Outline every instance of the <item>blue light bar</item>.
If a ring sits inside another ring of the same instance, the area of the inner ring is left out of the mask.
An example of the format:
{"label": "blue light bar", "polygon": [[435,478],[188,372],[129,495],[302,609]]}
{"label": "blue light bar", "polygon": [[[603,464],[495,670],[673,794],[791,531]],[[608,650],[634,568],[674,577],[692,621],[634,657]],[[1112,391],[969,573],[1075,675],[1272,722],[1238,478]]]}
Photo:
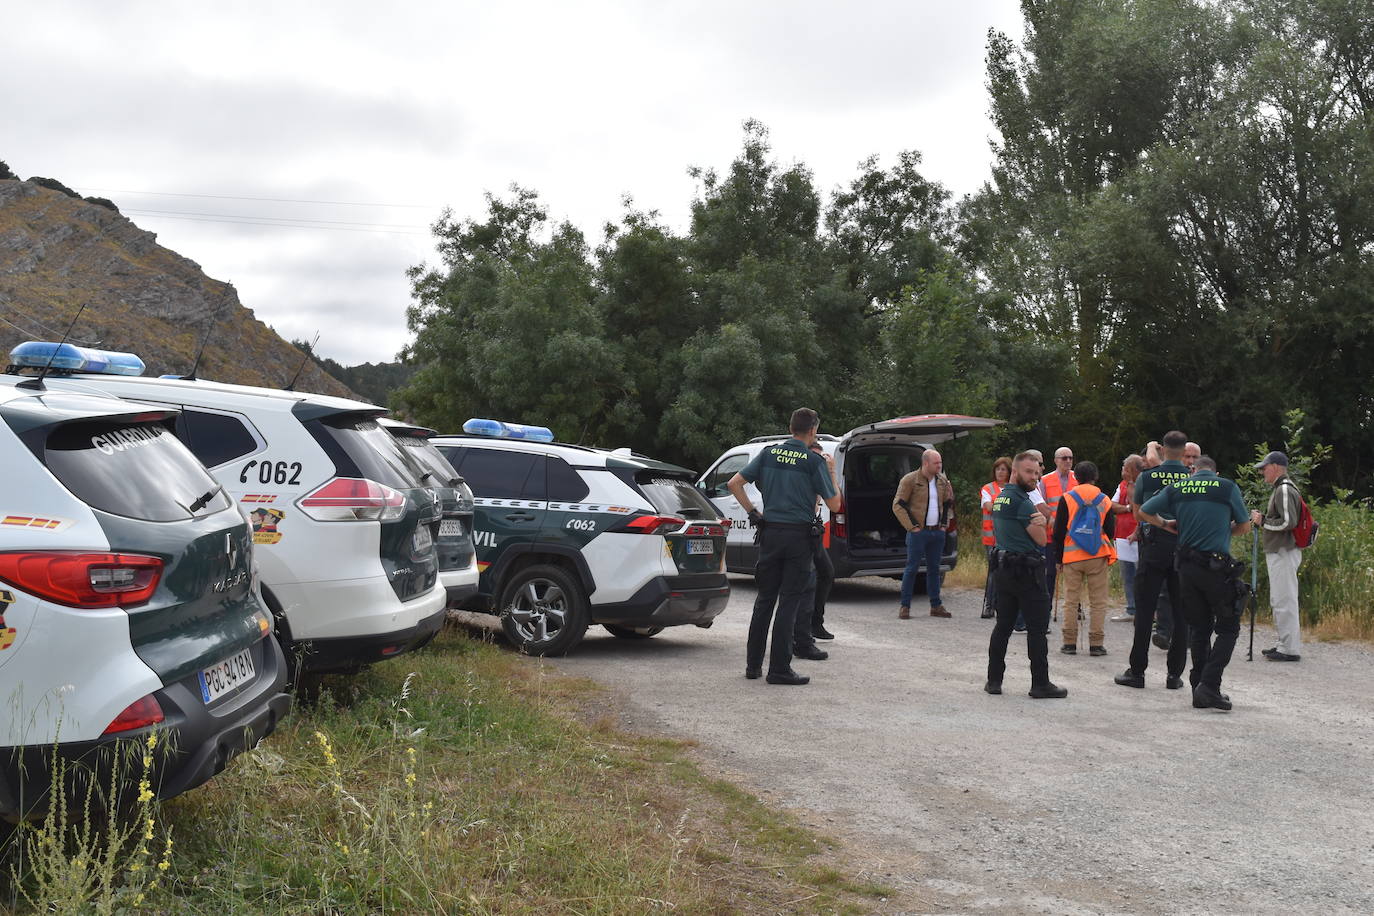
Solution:
{"label": "blue light bar", "polygon": [[67,343],[61,343],[29,341],[18,345],[11,350],[10,361],[13,366],[72,372],[134,376],[141,375],[146,367],[143,361],[133,354],[82,347]]}
{"label": "blue light bar", "polygon": [[553,442],[555,437],[551,430],[545,427],[531,426],[488,419],[474,418],[464,422],[463,429],[466,434],[502,438],[519,439],[528,441]]}

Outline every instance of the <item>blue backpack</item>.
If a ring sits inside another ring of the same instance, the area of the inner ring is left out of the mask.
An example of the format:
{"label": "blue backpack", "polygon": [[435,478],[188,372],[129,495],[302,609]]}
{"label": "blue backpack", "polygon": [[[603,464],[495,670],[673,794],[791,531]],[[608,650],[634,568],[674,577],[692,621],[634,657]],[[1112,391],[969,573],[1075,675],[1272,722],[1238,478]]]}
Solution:
{"label": "blue backpack", "polygon": [[[1068,536],[1076,547],[1089,554],[1097,554],[1104,544],[1102,522],[1102,514],[1098,509],[1105,497],[1101,492],[1089,503],[1085,503],[1079,494],[1071,491],[1068,495],[1078,503],[1078,509],[1068,530]],[[1084,511],[1090,508],[1094,511]]]}

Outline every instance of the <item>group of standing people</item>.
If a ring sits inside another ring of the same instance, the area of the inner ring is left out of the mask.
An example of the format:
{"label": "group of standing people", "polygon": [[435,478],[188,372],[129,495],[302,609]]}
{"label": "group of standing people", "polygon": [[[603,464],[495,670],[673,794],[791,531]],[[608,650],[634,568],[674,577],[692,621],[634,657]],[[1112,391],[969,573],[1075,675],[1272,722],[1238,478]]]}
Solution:
{"label": "group of standing people", "polygon": [[[1181,690],[1189,650],[1194,660],[1189,676],[1193,707],[1230,710],[1230,698],[1221,692],[1222,676],[1233,652],[1249,590],[1230,551],[1231,537],[1248,533],[1252,524],[1263,526],[1279,644],[1263,654],[1272,661],[1299,661],[1296,569],[1302,555],[1293,538],[1302,507],[1301,497],[1287,473],[1287,455],[1273,451],[1257,466],[1274,489],[1266,512],[1247,512],[1238,485],[1217,475],[1217,465],[1181,432],[1171,431],[1139,455],[1127,456],[1114,500],[1097,486],[1098,468],[1087,460],[1072,466],[1072,451],[1064,447],[1055,452],[1055,471],[1042,477],[1040,452],[1029,450],[994,463],[992,482],[982,488],[983,540],[989,563],[984,616],[997,616],[989,646],[987,692],[1001,694],[1009,636],[1024,620],[1031,671],[1031,697],[1058,698],[1068,693],[1049,680],[1047,631],[1057,575],[1064,578],[1062,653],[1076,654],[1081,599],[1089,605],[1089,653],[1103,656],[1110,565],[1121,562],[1128,607],[1120,618],[1135,622],[1128,668],[1114,680],[1123,687],[1144,688],[1150,644],[1167,649],[1165,687]],[[1167,609],[1170,618],[1156,626],[1157,611]]]}
{"label": "group of standing people", "polygon": [[[1189,675],[1193,707],[1229,710],[1232,702],[1221,690],[1223,673],[1233,652],[1249,591],[1230,552],[1231,538],[1262,525],[1279,644],[1263,654],[1272,661],[1297,661],[1300,657],[1296,574],[1301,555],[1292,535],[1305,505],[1287,472],[1287,456],[1273,451],[1257,466],[1274,490],[1265,513],[1247,511],[1236,483],[1218,475],[1216,463],[1180,431],[1171,431],[1140,454],[1126,457],[1114,499],[1098,486],[1099,470],[1091,461],[1075,462],[1071,448],[1056,449],[1053,472],[1044,475],[1042,453],[1031,449],[993,463],[993,481],[981,488],[982,538],[989,566],[983,617],[996,617],[989,643],[986,693],[1001,694],[1011,633],[1025,631],[1033,698],[1064,698],[1069,691],[1049,680],[1048,637],[1057,578],[1064,582],[1061,653],[1077,654],[1081,602],[1088,602],[1088,654],[1104,656],[1110,566],[1121,562],[1128,603],[1122,618],[1135,623],[1128,668],[1114,680],[1123,687],[1144,688],[1151,643],[1167,649],[1165,688],[1179,690],[1190,650],[1193,662]],[[802,407],[792,414],[789,439],[763,449],[726,484],[758,531],[757,593],[746,649],[746,678],[761,678],[771,628],[766,679],[769,684],[802,685],[810,680],[791,669],[792,657],[825,659],[815,640],[832,637],[812,608],[822,609],[834,573],[820,537],[819,503],[836,512],[841,504],[833,460],[818,447],[819,416]],[[892,511],[907,533],[908,562],[902,585],[898,618],[909,619],[916,574],[924,563],[931,616],[950,617],[940,597],[940,561],[954,496],[939,453],[927,448],[919,468],[900,479]],[[745,483],[757,485],[766,509],[761,514],[746,495]]]}

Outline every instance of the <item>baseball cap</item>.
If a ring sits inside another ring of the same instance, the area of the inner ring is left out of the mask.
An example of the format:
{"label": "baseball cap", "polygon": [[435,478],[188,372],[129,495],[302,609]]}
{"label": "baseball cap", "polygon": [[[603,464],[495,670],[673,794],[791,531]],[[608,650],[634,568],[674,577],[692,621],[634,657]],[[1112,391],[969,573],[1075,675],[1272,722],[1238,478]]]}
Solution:
{"label": "baseball cap", "polygon": [[1257,469],[1261,469],[1266,466],[1272,464],[1287,467],[1289,463],[1287,455],[1280,451],[1271,451],[1266,455],[1262,461],[1254,466]]}

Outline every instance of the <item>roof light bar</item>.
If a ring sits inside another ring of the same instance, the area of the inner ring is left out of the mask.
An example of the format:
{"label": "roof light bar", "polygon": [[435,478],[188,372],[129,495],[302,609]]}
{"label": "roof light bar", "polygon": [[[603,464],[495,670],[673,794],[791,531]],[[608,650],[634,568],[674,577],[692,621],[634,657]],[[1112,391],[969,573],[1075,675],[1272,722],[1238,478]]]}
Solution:
{"label": "roof light bar", "polygon": [[472,418],[463,424],[463,432],[467,434],[501,438],[517,439],[540,442],[553,442],[555,437],[549,428],[504,422],[490,419]]}
{"label": "roof light bar", "polygon": [[135,354],[82,347],[67,343],[29,341],[19,344],[10,351],[10,364],[16,367],[43,369],[48,366],[51,371],[138,376],[145,371],[145,363]]}

